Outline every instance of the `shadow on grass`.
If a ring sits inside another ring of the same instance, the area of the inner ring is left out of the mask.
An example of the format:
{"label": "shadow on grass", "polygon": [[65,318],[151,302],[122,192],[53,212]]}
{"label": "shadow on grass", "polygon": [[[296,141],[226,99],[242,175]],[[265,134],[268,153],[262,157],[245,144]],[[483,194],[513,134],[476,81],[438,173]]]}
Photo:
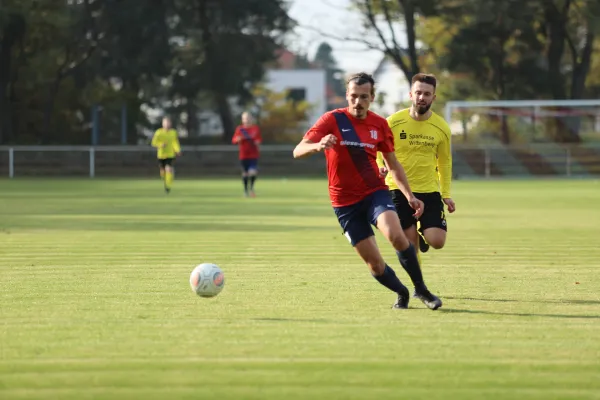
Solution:
{"label": "shadow on grass", "polygon": [[456,314],[474,314],[491,315],[506,316],[529,317],[540,317],[551,318],[574,319],[600,319],[600,315],[581,315],[559,314],[526,313],[522,313],[502,312],[497,312],[478,310],[454,309],[445,308],[438,310],[443,313]]}
{"label": "shadow on grass", "polygon": [[577,300],[573,299],[557,300],[530,300],[508,299],[481,298],[467,297],[457,297],[445,296],[446,299],[460,300],[475,301],[487,302],[528,303],[543,303],[562,304],[585,305],[600,305],[600,301],[596,300]]}
{"label": "shadow on grass", "polygon": [[251,318],[249,319],[253,321],[270,322],[300,322],[307,323],[305,322],[316,323],[331,323],[332,321],[324,319],[297,319],[285,318],[265,317],[261,317],[259,318]]}
{"label": "shadow on grass", "polygon": [[8,224],[0,223],[0,232],[6,234],[10,234],[12,230],[25,229],[62,230],[95,231],[135,231],[158,232],[172,231],[181,232],[294,232],[303,231],[307,232],[322,231],[334,231],[336,226],[319,226],[307,225],[303,226],[290,224],[285,225],[258,223],[221,224],[217,222],[211,223],[202,222],[194,223],[184,223],[170,222],[166,223],[145,221],[141,222],[131,221],[133,222],[118,222],[110,223],[99,221],[92,221],[78,220],[54,222],[50,224],[41,221],[23,220]]}

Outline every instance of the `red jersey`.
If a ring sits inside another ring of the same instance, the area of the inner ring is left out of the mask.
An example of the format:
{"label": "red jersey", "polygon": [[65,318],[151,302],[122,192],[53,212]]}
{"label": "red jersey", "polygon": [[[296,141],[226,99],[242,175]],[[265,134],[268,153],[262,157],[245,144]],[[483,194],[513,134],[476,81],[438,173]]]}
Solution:
{"label": "red jersey", "polygon": [[262,140],[259,128],[257,125],[244,126],[240,124],[236,129],[231,142],[239,145],[239,160],[250,159],[257,159],[259,156],[258,144],[260,144]]}
{"label": "red jersey", "polygon": [[384,178],[380,177],[376,159],[377,152],[387,153],[394,152],[394,138],[386,119],[368,110],[366,119],[358,119],[353,116],[345,108],[335,110],[325,113],[305,135],[304,138],[316,143],[329,133],[336,135],[337,141],[334,147],[324,151],[326,157],[330,199],[334,207],[341,207],[357,203],[370,194],[378,190],[388,190]]}

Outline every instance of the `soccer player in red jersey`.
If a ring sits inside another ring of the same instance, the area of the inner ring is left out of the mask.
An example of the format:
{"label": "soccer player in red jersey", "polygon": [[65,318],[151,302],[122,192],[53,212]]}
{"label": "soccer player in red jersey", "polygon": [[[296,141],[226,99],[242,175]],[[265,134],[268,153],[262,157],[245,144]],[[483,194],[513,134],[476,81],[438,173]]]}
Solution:
{"label": "soccer player in red jersey", "polygon": [[254,186],[258,171],[258,166],[259,150],[258,146],[262,140],[260,131],[258,126],[253,124],[252,117],[247,111],[242,114],[242,125],[237,127],[232,139],[232,144],[237,144],[239,147],[239,157],[242,168],[242,176],[244,187],[245,196],[255,197]]}
{"label": "soccer player in red jersey", "polygon": [[414,297],[418,298],[429,308],[434,310],[442,306],[441,300],[429,291],[424,281],[415,249],[404,234],[388,188],[376,162],[377,151],[382,153],[391,175],[413,209],[417,219],[423,212],[423,202],[416,198],[410,188],[403,168],[395,156],[393,136],[386,119],[368,110],[375,94],[375,82],[370,74],[360,73],[348,78],[346,95],[348,107],[327,112],[308,131],[294,150],[294,157],[298,158],[323,151],[326,157],[330,199],[336,215],[346,237],[366,264],[377,281],[398,295],[394,308],[408,309],[409,291],[400,281],[391,267],[386,264],[377,246],[371,225],[376,226],[394,247],[401,264],[410,277],[415,287]]}

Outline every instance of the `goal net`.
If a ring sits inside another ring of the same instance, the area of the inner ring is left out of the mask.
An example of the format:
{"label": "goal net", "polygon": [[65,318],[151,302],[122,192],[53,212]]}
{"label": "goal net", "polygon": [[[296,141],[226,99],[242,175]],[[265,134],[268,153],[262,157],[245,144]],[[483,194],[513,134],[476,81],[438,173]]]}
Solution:
{"label": "goal net", "polygon": [[508,144],[557,142],[558,143],[575,143],[600,141],[600,99],[598,100],[566,100],[562,101],[550,100],[479,101],[451,101],[446,104],[445,116],[458,140],[469,143],[499,143]]}
{"label": "goal net", "polygon": [[480,101],[451,101],[446,104],[445,117],[451,128],[453,135],[453,149],[458,161],[466,159],[468,163],[478,166],[478,172],[487,176],[494,175],[553,175],[557,174],[576,175],[600,174],[600,99],[595,100],[566,100],[562,101],[548,100]]}

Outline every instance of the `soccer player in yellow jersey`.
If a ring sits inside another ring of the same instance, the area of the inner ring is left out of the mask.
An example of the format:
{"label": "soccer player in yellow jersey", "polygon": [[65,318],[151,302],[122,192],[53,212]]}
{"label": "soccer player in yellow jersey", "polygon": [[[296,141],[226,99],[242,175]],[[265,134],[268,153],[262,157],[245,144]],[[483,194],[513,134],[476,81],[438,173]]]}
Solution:
{"label": "soccer player in yellow jersey", "polygon": [[[419,220],[420,228],[417,232],[417,221],[413,216],[414,212],[390,176],[386,176],[386,182],[392,192],[392,196],[405,233],[414,246],[424,252],[428,250],[430,245],[436,249],[440,249],[445,245],[447,228],[444,205],[446,205],[449,213],[453,213],[457,207],[451,197],[452,160],[451,153],[451,131],[446,121],[430,109],[435,99],[437,82],[434,75],[419,73],[412,78],[410,97],[412,104],[410,108],[399,111],[386,118],[394,136],[396,157],[404,167],[410,185],[416,197],[425,203],[424,211]],[[382,156],[378,153],[378,166],[385,168]]]}
{"label": "soccer player in yellow jersey", "polygon": [[171,121],[168,117],[164,117],[162,121],[162,127],[155,132],[151,143],[153,147],[157,148],[157,155],[160,171],[160,175],[164,182],[165,193],[169,193],[171,189],[174,177],[173,164],[176,156],[181,156],[181,149],[176,130],[172,128]]}

